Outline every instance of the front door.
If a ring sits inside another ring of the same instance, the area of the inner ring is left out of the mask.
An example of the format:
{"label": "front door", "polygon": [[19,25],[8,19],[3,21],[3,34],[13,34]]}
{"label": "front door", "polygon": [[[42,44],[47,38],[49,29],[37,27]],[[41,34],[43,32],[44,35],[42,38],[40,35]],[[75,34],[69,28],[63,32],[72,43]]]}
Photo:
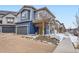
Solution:
{"label": "front door", "polygon": [[40,23],[35,24],[38,29],[36,33],[42,35],[46,34],[45,33],[45,23],[44,22],[40,22]]}

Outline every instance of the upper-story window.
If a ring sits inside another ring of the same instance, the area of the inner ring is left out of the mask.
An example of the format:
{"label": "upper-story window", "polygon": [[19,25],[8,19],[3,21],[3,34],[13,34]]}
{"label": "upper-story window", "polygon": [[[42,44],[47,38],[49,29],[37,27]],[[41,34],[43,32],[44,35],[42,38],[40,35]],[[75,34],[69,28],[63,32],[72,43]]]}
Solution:
{"label": "upper-story window", "polygon": [[30,18],[30,10],[23,10],[21,15],[21,19],[24,20],[29,20]]}
{"label": "upper-story window", "polygon": [[0,20],[0,24],[2,24],[2,20]]}
{"label": "upper-story window", "polygon": [[7,21],[7,23],[14,23],[14,17],[6,17]]}
{"label": "upper-story window", "polygon": [[47,11],[43,10],[39,11],[37,11],[37,17],[40,19],[48,19],[49,17],[49,15]]}
{"label": "upper-story window", "polygon": [[34,15],[33,16],[35,20],[36,18],[36,11],[34,11]]}

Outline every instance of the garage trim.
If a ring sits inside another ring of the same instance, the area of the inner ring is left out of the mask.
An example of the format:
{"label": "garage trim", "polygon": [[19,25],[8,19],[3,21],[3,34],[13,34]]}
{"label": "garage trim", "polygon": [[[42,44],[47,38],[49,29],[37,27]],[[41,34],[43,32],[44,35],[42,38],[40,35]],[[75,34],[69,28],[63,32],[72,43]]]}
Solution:
{"label": "garage trim", "polygon": [[27,25],[17,25],[16,28],[16,35],[17,33],[17,29],[18,27],[22,27],[26,26],[27,28],[27,36],[29,33],[29,26]]}

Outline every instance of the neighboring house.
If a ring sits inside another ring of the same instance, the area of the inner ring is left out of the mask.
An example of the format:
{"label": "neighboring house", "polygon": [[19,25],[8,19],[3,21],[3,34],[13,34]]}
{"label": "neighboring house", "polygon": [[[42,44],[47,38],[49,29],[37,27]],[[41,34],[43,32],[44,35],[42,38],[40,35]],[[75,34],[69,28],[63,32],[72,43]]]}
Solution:
{"label": "neighboring house", "polygon": [[79,37],[79,28],[76,28],[72,29],[66,29],[66,31],[74,35]]}
{"label": "neighboring house", "polygon": [[60,29],[60,33],[66,32],[66,29],[63,23],[61,23],[60,27],[59,31]]}
{"label": "neighboring house", "polygon": [[56,24],[55,28],[57,31],[57,32],[61,33],[66,32],[66,30],[64,24],[59,22],[58,20],[55,20]]}
{"label": "neighboring house", "polygon": [[0,32],[7,33],[14,33],[15,31],[15,20],[17,20],[16,17],[17,19],[16,14],[17,16],[17,12],[9,11],[0,11]]}
{"label": "neighboring house", "polygon": [[4,11],[3,10],[0,14],[0,21],[1,25],[0,26],[0,32],[16,32],[18,34],[26,34],[24,35],[31,34],[42,34],[40,35],[44,34],[42,35],[47,34],[52,34],[56,31],[54,30],[57,30],[57,32],[64,32],[65,29],[64,24],[62,24],[58,21],[55,20],[56,17],[45,7],[43,8],[37,9],[32,6],[23,6],[19,11],[19,12]]}

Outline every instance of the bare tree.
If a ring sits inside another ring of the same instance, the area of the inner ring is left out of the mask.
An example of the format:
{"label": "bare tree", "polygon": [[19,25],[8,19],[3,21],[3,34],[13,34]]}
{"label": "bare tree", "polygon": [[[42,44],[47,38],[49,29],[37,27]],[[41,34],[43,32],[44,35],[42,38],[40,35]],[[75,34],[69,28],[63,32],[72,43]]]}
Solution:
{"label": "bare tree", "polygon": [[76,14],[75,18],[76,16],[76,22],[78,29],[79,27],[79,16]]}

